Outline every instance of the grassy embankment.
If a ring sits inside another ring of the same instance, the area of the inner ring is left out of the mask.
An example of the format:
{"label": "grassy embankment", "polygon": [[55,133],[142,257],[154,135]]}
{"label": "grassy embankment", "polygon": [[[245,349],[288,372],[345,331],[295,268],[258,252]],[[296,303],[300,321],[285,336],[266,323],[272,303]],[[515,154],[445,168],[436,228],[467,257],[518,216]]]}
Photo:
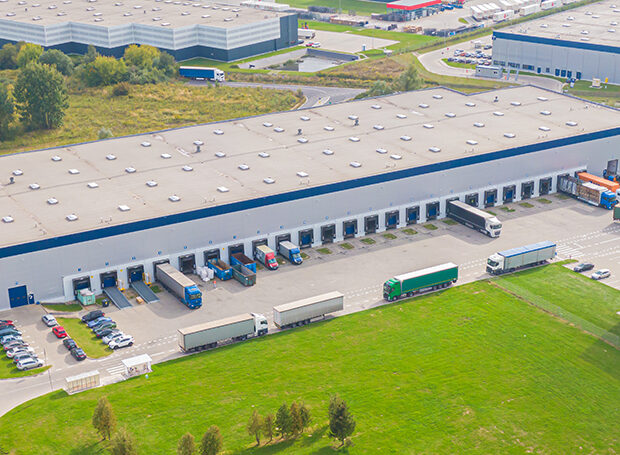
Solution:
{"label": "grassy embankment", "polygon": [[63,326],[68,334],[84,351],[89,358],[100,358],[112,353],[112,351],[96,337],[86,324],[81,323],[79,319],[75,318],[57,318],[59,325]]}
{"label": "grassy embankment", "polygon": [[[143,377],[69,397],[59,391],[23,404],[0,419],[0,446],[16,454],[52,454],[60,447],[73,454],[98,454],[103,447],[89,422],[98,397],[108,396],[121,425],[126,425],[137,439],[141,453],[166,454],[174,452],[178,439],[189,430],[199,439],[209,425],[217,424],[223,432],[226,454],[288,454],[333,453],[328,435],[326,408],[330,394],[338,393],[347,400],[357,421],[350,454],[413,453],[606,453],[618,447],[617,423],[620,418],[620,351],[536,307],[548,299],[594,324],[616,330],[610,310],[617,309],[620,292],[599,283],[587,283],[559,264],[501,278],[468,284],[412,300],[400,302],[301,328],[156,365],[148,379]],[[261,413],[275,412],[280,403],[302,400],[310,407],[313,417],[312,429],[301,437],[256,448],[244,425],[254,408]]]}

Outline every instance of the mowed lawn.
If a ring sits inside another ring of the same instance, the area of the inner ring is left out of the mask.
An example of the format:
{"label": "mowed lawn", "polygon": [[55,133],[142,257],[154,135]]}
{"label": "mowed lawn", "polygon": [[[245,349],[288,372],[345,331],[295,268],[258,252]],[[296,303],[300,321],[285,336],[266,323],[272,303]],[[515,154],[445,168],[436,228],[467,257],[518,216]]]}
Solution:
{"label": "mowed lawn", "polygon": [[[198,438],[213,423],[222,429],[226,454],[333,454],[326,426],[326,408],[330,394],[339,393],[349,404],[358,423],[349,454],[526,453],[566,454],[581,453],[613,453],[619,448],[620,394],[620,351],[485,281],[468,284],[406,302],[401,302],[154,366],[148,379],[143,377],[68,397],[62,391],[32,400],[0,418],[0,447],[14,454],[53,454],[62,446],[64,454],[96,454],[103,448],[89,421],[97,399],[107,395],[119,419],[137,438],[141,454],[174,454],[178,439],[188,430]],[[244,428],[251,411],[275,412],[280,403],[302,400],[311,408],[314,428],[296,441],[255,448]],[[528,273],[533,289],[550,286],[543,278],[550,268],[540,268]],[[554,283],[557,302],[566,299],[563,274]]]}
{"label": "mowed lawn", "polygon": [[87,326],[86,324],[81,323],[80,319],[74,318],[57,318],[59,325],[63,326],[68,334],[84,351],[89,358],[98,358],[103,357],[112,353],[112,350],[110,349],[98,338],[94,334]]}

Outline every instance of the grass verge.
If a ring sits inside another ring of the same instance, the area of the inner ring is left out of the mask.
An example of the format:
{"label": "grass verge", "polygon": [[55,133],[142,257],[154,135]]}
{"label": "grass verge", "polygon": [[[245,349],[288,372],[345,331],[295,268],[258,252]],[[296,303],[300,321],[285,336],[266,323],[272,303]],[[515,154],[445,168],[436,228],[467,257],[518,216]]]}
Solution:
{"label": "grass verge", "polygon": [[494,216],[496,216],[498,215],[494,212],[489,210],[485,210],[486,212]]}
{"label": "grass verge", "polygon": [[303,260],[305,260],[309,259],[309,255],[303,252],[301,252],[301,256]]}
{"label": "grass verge", "polygon": [[540,198],[536,199],[536,201],[542,204],[551,204],[552,202],[552,201],[546,198]]}
{"label": "grass verge", "polygon": [[417,231],[411,228],[406,228],[401,231],[407,235],[413,235],[417,234]]}
{"label": "grass verge", "polygon": [[534,205],[528,202],[521,202],[518,204],[522,207],[527,208],[533,208],[534,206]]}
{"label": "grass verge", "polygon": [[6,379],[22,377],[31,376],[47,371],[52,365],[46,365],[40,368],[24,371],[18,370],[15,363],[10,359],[4,355],[4,351],[2,351],[2,356],[0,360],[0,379]]}
{"label": "grass verge", "polygon": [[477,65],[473,64],[462,63],[458,62],[450,61],[449,62],[447,58],[442,59],[442,61],[447,65],[451,67],[469,69],[475,69]]}
{"label": "grass verge", "polygon": [[557,193],[554,195],[557,199],[562,200],[566,200],[570,198],[570,196],[564,194],[558,193]]}
{"label": "grass verge", "polygon": [[152,284],[151,286],[150,284],[150,288],[155,294],[162,292],[162,289],[156,284]]}
{"label": "grass verge", "polygon": [[50,311],[67,312],[77,312],[82,310],[82,305],[78,303],[72,303],[70,304],[41,304],[44,308]]}
{"label": "grass verge", "polygon": [[[329,396],[338,392],[348,403],[357,422],[349,454],[404,453],[521,453],[531,451],[543,453],[606,453],[617,444],[617,423],[620,419],[620,351],[530,305],[518,295],[502,290],[506,280],[528,276],[520,282],[524,291],[566,303],[572,295],[565,292],[565,274],[545,275],[551,266],[488,281],[477,282],[300,328],[156,365],[148,379],[143,377],[70,396],[61,391],[31,400],[1,417],[0,447],[14,454],[55,454],[61,446],[66,453],[100,453],[99,439],[90,422],[98,397],[107,396],[121,426],[127,426],[137,441],[139,454],[173,454],[180,436],[189,431],[199,440],[208,425],[217,424],[222,431],[226,454],[333,454],[326,425]],[[303,400],[312,413],[313,429],[298,438],[257,448],[244,425],[254,409],[263,415],[292,400]],[[601,297],[617,299],[620,292],[597,283],[592,284],[605,289]],[[255,368],[257,358],[270,368]],[[548,279],[560,280],[550,289]],[[27,431],[35,421],[37,431]]]}
{"label": "grass verge", "polygon": [[354,247],[351,243],[345,242],[340,244],[340,247],[346,250],[350,250],[354,249]]}
{"label": "grass verge", "polygon": [[460,224],[458,222],[454,220],[449,218],[446,218],[442,220],[443,223],[447,225],[454,226],[452,225],[456,225]]}
{"label": "grass verge", "polygon": [[516,211],[516,209],[506,206],[501,206],[500,209],[501,210],[507,213],[511,213]]}
{"label": "grass verge", "polygon": [[79,319],[75,318],[57,318],[59,325],[63,326],[70,337],[75,340],[79,347],[81,347],[89,358],[100,358],[108,355],[112,353],[112,351],[98,339],[86,325],[81,323]]}
{"label": "grass verge", "polygon": [[398,238],[397,237],[395,234],[391,233],[385,233],[381,235],[386,239],[391,240]]}
{"label": "grass verge", "polygon": [[321,248],[317,248],[317,252],[318,252],[325,255],[332,254],[332,252],[329,248],[323,247]]}
{"label": "grass verge", "polygon": [[430,231],[433,231],[438,229],[438,227],[431,223],[427,223],[423,225],[424,228]]}
{"label": "grass verge", "polygon": [[370,238],[364,238],[360,240],[363,243],[367,245],[371,245],[376,243],[376,241],[374,239]]}

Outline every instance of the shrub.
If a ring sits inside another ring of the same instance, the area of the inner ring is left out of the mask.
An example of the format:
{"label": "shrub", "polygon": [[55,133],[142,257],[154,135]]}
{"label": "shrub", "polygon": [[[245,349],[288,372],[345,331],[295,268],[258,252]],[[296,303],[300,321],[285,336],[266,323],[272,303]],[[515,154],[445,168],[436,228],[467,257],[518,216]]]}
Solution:
{"label": "shrub", "polygon": [[113,87],[112,94],[114,97],[123,96],[127,96],[130,92],[130,85],[126,82],[120,82]]}

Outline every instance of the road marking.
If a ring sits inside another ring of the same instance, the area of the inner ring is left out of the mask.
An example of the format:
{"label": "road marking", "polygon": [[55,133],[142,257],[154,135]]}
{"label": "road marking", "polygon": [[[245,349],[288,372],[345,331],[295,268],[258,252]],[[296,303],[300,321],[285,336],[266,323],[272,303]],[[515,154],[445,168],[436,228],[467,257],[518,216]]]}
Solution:
{"label": "road marking", "polygon": [[123,365],[119,365],[119,366],[107,369],[107,372],[111,374],[116,374],[121,373],[125,371],[125,367]]}

